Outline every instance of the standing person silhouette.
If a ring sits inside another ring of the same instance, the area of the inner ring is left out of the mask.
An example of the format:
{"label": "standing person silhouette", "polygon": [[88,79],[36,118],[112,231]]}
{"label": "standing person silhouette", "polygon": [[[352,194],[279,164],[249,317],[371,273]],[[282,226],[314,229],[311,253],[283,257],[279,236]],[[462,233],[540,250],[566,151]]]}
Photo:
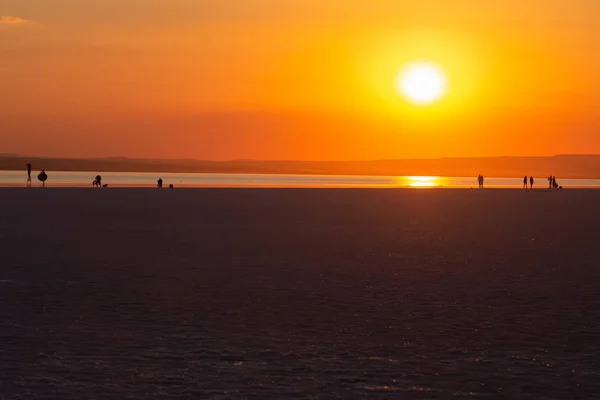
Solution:
{"label": "standing person silhouette", "polygon": [[31,173],[32,167],[31,163],[28,163],[27,166],[27,186],[31,186]]}
{"label": "standing person silhouette", "polygon": [[550,189],[553,188],[553,176],[549,176],[547,179],[549,183],[549,187]]}
{"label": "standing person silhouette", "polygon": [[484,186],[484,177],[482,174],[480,177],[480,188],[483,188]]}
{"label": "standing person silhouette", "polygon": [[102,179],[100,175],[97,175],[95,178],[98,187],[102,187],[101,183],[101,179]]}
{"label": "standing person silhouette", "polygon": [[162,178],[159,178],[157,182],[157,186],[158,188],[162,188],[163,182]]}
{"label": "standing person silhouette", "polygon": [[532,189],[534,184],[534,179],[532,175],[529,180],[530,186],[531,190]]}
{"label": "standing person silhouette", "polygon": [[523,179],[523,188],[526,189],[527,189],[527,186],[528,178],[526,175]]}

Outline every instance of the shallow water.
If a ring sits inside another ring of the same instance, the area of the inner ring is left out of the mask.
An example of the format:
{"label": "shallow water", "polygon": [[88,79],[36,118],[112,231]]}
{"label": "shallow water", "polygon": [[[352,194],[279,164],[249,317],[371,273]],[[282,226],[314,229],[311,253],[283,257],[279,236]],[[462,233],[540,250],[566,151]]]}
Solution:
{"label": "shallow water", "polygon": [[[477,187],[476,177],[395,176],[314,175],[256,174],[225,174],[179,173],[116,172],[102,172],[102,183],[111,186],[130,186],[151,187],[155,186],[158,178],[163,178],[163,186],[168,187],[170,183],[177,187],[210,187],[214,186],[231,187],[247,186],[252,187],[409,187],[435,187],[466,188]],[[49,171],[46,186],[58,187],[91,186],[96,173],[88,172],[81,172]],[[21,171],[0,171],[0,186],[26,186],[26,174]],[[558,183],[566,188],[595,188],[600,187],[600,179],[558,179]],[[486,178],[485,187],[508,188],[522,188],[522,178]],[[547,181],[543,178],[537,178],[535,188],[547,188]],[[37,181],[37,172],[32,173],[33,181],[33,186],[41,186],[41,182]]]}

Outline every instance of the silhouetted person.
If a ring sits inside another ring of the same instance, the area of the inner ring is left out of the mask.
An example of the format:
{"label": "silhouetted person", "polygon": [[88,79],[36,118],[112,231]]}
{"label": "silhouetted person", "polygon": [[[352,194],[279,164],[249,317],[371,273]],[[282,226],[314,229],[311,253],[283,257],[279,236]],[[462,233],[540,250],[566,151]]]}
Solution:
{"label": "silhouetted person", "polygon": [[44,188],[45,186],[45,181],[46,181],[48,177],[44,170],[41,170],[40,174],[38,174],[38,180],[40,180],[43,184]]}
{"label": "silhouetted person", "polygon": [[523,188],[526,189],[527,189],[527,186],[528,178],[526,175],[523,179]]}
{"label": "silhouetted person", "polygon": [[478,186],[479,188],[483,188],[484,178],[483,176],[479,174],[477,179],[478,181]]}
{"label": "silhouetted person", "polygon": [[157,182],[157,186],[158,188],[162,188],[163,182],[162,178],[159,178]]}
{"label": "silhouetted person", "polygon": [[31,172],[32,166],[29,162],[27,165],[27,185],[28,187],[31,186]]}
{"label": "silhouetted person", "polygon": [[532,189],[534,184],[534,179],[532,175],[529,180],[530,186],[531,190]]}
{"label": "silhouetted person", "polygon": [[98,187],[102,187],[101,180],[102,179],[100,175],[97,175],[95,178],[96,182]]}
{"label": "silhouetted person", "polygon": [[558,186],[558,184],[556,182],[556,177],[554,176],[552,176],[552,186],[555,190]]}
{"label": "silhouetted person", "polygon": [[553,186],[553,176],[549,176],[547,179],[549,184],[549,188],[551,188],[552,190]]}

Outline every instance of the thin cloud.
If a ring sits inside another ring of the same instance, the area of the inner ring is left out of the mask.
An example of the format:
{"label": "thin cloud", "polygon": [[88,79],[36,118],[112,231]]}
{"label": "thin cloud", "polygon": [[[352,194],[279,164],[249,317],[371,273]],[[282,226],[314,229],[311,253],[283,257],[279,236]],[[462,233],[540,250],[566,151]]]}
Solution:
{"label": "thin cloud", "polygon": [[31,21],[29,21],[15,16],[0,16],[0,23],[5,24],[22,24],[26,23]]}

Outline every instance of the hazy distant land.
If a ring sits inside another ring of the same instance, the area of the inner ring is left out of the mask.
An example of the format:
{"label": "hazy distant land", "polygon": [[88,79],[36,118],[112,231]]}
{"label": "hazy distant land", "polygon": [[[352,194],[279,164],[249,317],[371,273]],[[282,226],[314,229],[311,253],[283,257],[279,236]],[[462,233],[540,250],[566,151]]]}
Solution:
{"label": "hazy distant land", "polygon": [[481,174],[490,177],[506,177],[530,175],[539,176],[555,175],[561,178],[584,179],[593,179],[600,178],[600,155],[560,155],[549,157],[506,157],[472,158],[409,159],[364,161],[271,161],[249,160],[217,161],[209,161],[189,159],[139,159],[120,157],[89,159],[29,157],[17,155],[1,155],[0,160],[0,170],[23,170],[27,163],[32,163],[35,170],[114,172],[164,172],[217,173],[286,174],[343,175],[393,175],[470,176]]}

